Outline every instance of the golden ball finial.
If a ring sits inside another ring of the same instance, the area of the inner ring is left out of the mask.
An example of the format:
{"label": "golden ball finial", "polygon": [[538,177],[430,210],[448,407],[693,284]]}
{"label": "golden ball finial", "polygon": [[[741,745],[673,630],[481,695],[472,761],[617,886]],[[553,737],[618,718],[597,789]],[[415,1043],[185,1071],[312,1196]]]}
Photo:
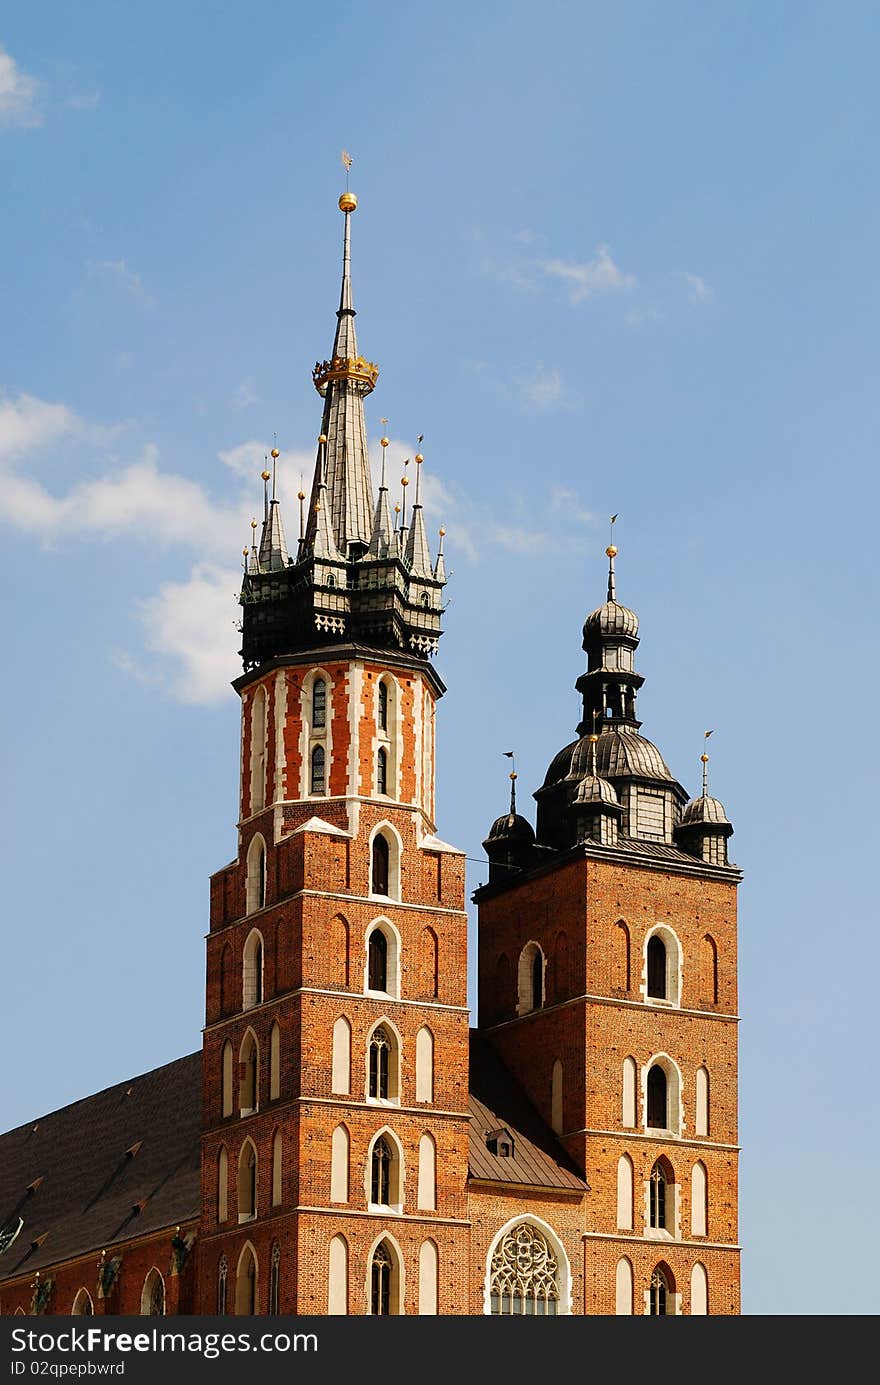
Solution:
{"label": "golden ball finial", "polygon": [[400,505],[396,503],[394,507],[395,514],[399,514],[401,509]]}
{"label": "golden ball finial", "polygon": [[446,533],[445,527],[441,527],[439,530],[439,535],[441,538],[445,537]]}
{"label": "golden ball finial", "polygon": [[297,498],[301,501],[305,499],[305,494],[301,489],[297,494]]}
{"label": "golden ball finial", "polygon": [[273,459],[277,459],[280,455],[280,451],[275,446],[271,451],[271,455]]}
{"label": "golden ball finial", "polygon": [[257,526],[257,522],[255,518],[251,520],[251,524],[252,530],[255,530]]}
{"label": "golden ball finial", "polygon": [[327,444],[327,436],[323,433],[319,435],[318,440],[319,444]]}
{"label": "golden ball finial", "polygon": [[405,476],[401,478],[401,482],[402,486],[406,487],[409,483],[409,478]]}
{"label": "golden ball finial", "polygon": [[261,480],[268,481],[271,477],[271,472],[264,470],[261,474]]}
{"label": "golden ball finial", "polygon": [[700,758],[702,763],[707,763],[709,760],[709,756],[705,753],[703,753]]}
{"label": "golden ball finial", "polygon": [[383,436],[380,440],[380,445],[384,450],[389,444],[389,440],[387,436]]}
{"label": "golden ball finial", "polygon": [[422,464],[424,460],[424,456],[420,453],[416,453],[415,456],[415,462],[418,464]]}
{"label": "golden ball finial", "polygon": [[592,744],[596,744],[600,738],[595,732],[590,735],[589,740]]}
{"label": "golden ball finial", "polygon": [[606,554],[609,558],[613,558],[617,556],[618,550],[616,546],[611,543],[605,550]]}
{"label": "golden ball finial", "polygon": [[242,551],[244,557],[248,557],[249,549],[245,546]]}
{"label": "golden ball finial", "polygon": [[351,212],[357,208],[358,202],[357,197],[352,193],[347,191],[340,195],[338,203],[340,210],[346,213]]}

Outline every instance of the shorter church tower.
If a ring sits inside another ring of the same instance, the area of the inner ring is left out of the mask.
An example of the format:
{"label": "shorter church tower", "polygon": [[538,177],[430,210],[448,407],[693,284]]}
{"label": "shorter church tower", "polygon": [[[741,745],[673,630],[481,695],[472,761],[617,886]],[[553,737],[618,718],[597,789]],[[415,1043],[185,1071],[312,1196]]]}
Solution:
{"label": "shorter church tower", "polygon": [[741,872],[727,861],[727,841],[733,829],[720,802],[708,796],[704,760],[703,793],[690,802],[657,748],[642,736],[635,706],[643,680],[633,664],[639,641],[639,618],[616,599],[615,548],[610,545],[607,600],[587,617],[582,636],[588,666],[575,683],[583,704],[576,738],[553,758],[537,798],[537,831],[513,809],[494,824],[485,845],[490,862],[489,882],[474,894],[479,910],[479,1027],[553,1130],[588,1184],[584,1244],[584,1312],[590,1314],[739,1313],[739,1255],[737,1241],[737,1094],[736,889]]}

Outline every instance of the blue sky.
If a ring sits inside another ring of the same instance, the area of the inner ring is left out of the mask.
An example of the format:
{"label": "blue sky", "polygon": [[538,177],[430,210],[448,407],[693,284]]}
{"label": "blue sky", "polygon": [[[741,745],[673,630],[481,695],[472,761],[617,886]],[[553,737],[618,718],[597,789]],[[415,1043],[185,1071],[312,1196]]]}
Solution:
{"label": "blue sky", "polygon": [[480,842],[507,798],[505,749],[516,748],[521,806],[577,723],[582,623],[603,594],[608,515],[617,511],[618,593],[642,618],[640,716],[679,780],[696,791],[703,731],[712,727],[710,781],[736,825],[730,853],[741,866],[741,1232],[746,1313],[809,1312],[805,1272],[825,1313],[873,1313],[877,1109],[868,1085],[877,907],[874,873],[877,447],[880,12],[871,4],[776,3],[365,5],[12,4],[0,24],[0,529],[4,558],[4,1062],[0,1093],[4,1129],[199,1046],[209,875],[234,855],[238,748],[236,603],[238,556],[260,502],[261,459],[277,433],[285,526],[296,535],[295,495],[321,420],[309,369],[331,346],[340,257],[340,148],[353,152],[353,273],[360,349],[382,369],[367,415],[374,443],[385,415],[397,464],[423,432],[429,526],[446,524],[450,602],[437,667],[448,686],[438,721],[438,830],[471,855],[470,889],[485,879]]}

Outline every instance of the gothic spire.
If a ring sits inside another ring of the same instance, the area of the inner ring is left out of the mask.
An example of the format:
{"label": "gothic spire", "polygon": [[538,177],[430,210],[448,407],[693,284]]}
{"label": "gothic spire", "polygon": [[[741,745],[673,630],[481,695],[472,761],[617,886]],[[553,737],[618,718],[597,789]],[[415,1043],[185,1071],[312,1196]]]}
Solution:
{"label": "gothic spire", "polygon": [[262,474],[265,489],[264,496],[264,521],[259,552],[260,571],[276,571],[288,566],[289,556],[282,525],[279,502],[276,493],[276,474],[277,460],[280,454],[274,446],[271,453],[273,464],[271,476],[272,483],[272,498],[268,501],[268,483],[270,475],[266,470]]}
{"label": "gothic spire", "polygon": [[420,483],[421,469],[424,459],[420,452],[415,454],[416,470],[416,486],[410,527],[407,536],[405,556],[412,576],[432,577],[431,559],[425,530],[422,505],[420,499]]}
{"label": "gothic spire", "polygon": [[[355,330],[350,268],[350,220],[357,203],[355,195],[346,191],[338,200],[345,219],[342,282],[332,355],[329,360],[316,363],[313,373],[315,387],[325,400],[321,430],[327,439],[324,462],[326,499],[336,547],[344,558],[360,557],[369,547],[374,521],[372,484],[369,465],[363,398],[374,389],[379,368],[359,355]],[[316,506],[319,502],[319,460],[317,458],[306,538],[306,548],[312,546],[316,530]]]}
{"label": "gothic spire", "polygon": [[382,466],[380,483],[368,553],[370,557],[382,559],[387,558],[391,552],[392,538],[392,528],[389,509],[386,470],[386,461],[389,438],[383,435],[380,441],[382,452]]}

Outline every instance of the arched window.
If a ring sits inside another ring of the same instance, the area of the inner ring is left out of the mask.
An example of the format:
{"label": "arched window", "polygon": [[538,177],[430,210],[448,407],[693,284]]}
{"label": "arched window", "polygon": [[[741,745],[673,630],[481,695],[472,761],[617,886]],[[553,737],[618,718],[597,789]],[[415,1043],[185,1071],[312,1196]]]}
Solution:
{"label": "arched window", "polygon": [[341,1123],[332,1132],[331,1147],[330,1201],[334,1203],[347,1203],[349,1199],[350,1136],[347,1127]]}
{"label": "arched window", "polygon": [[339,1016],[333,1025],[331,1089],[334,1094],[350,1094],[351,1080],[351,1027],[345,1016]]}
{"label": "arched window", "polygon": [[219,973],[220,977],[220,1012],[222,1017],[231,1013],[233,1007],[232,992],[233,970],[234,965],[232,952],[228,945],[224,945],[221,952]]}
{"label": "arched window", "polygon": [[377,833],[373,840],[371,858],[371,893],[388,896],[389,892],[389,845],[386,837],[381,833]]}
{"label": "arched window", "polygon": [[710,1088],[709,1073],[704,1065],[697,1069],[695,1084],[695,1135],[703,1137],[709,1136],[710,1127]]}
{"label": "arched window", "polygon": [[420,994],[432,997],[438,997],[438,940],[436,935],[430,927],[425,927],[421,933],[419,943],[419,962]]}
{"label": "arched window", "polygon": [[386,937],[382,929],[377,927],[371,932],[368,943],[368,990],[387,992],[388,945]]}
{"label": "arched window", "polygon": [[370,1199],[373,1204],[380,1206],[386,1206],[390,1204],[392,1150],[384,1137],[380,1136],[374,1144],[371,1157],[371,1170]]}
{"label": "arched window", "polygon": [[271,1247],[268,1314],[273,1315],[278,1315],[280,1311],[280,1264],[281,1254],[279,1242],[274,1242]]}
{"label": "arched window", "polygon": [[667,957],[665,944],[659,935],[653,934],[648,941],[647,950],[647,995],[652,998],[667,999]]}
{"label": "arched window", "polygon": [[633,1309],[633,1271],[631,1262],[624,1256],[617,1263],[615,1278],[615,1315],[632,1315]]}
{"label": "arched window", "polygon": [[265,805],[266,775],[266,748],[267,700],[265,687],[259,687],[254,696],[251,715],[250,773],[250,810],[251,814],[261,811]]}
{"label": "arched window", "polygon": [[93,1302],[87,1289],[83,1286],[78,1292],[74,1300],[72,1308],[72,1315],[94,1315],[94,1309]]}
{"label": "arched window", "polygon": [[668,1197],[668,1188],[667,1169],[663,1160],[657,1160],[652,1168],[649,1183],[649,1226],[654,1229],[667,1229]]}
{"label": "arched window", "polygon": [[326,782],[325,769],[325,748],[319,744],[312,749],[311,760],[310,794],[324,794]]}
{"label": "arched window", "polygon": [[430,1134],[425,1133],[421,1137],[419,1143],[418,1184],[417,1203],[420,1210],[436,1210],[436,1145]]}
{"label": "arched window", "polygon": [[323,679],[318,678],[313,682],[312,693],[312,707],[311,724],[313,729],[323,729],[326,725],[327,699],[327,685]]}
{"label": "arched window", "polygon": [[343,1236],[335,1235],[330,1242],[328,1256],[328,1315],[348,1315],[348,1244]]}
{"label": "arched window", "polygon": [[370,1310],[373,1315],[390,1315],[396,1312],[392,1294],[392,1274],[394,1263],[389,1248],[385,1242],[381,1242],[374,1251],[371,1262],[370,1289]]}
{"label": "arched window", "polygon": [[388,685],[384,680],[379,682],[378,686],[377,707],[377,714],[378,728],[381,730],[388,730]]}
{"label": "arched window", "polygon": [[237,1315],[254,1316],[257,1310],[257,1261],[252,1247],[248,1243],[243,1250],[239,1259],[236,1280],[235,1310]]}
{"label": "arched window", "polygon": [[711,1004],[718,1004],[718,959],[717,946],[711,935],[705,934],[701,943],[701,978],[702,984],[703,998]]}
{"label": "arched window", "polygon": [[666,1071],[658,1064],[654,1064],[649,1071],[647,1081],[647,1125],[652,1128],[661,1129],[669,1128],[668,1116],[667,1087],[667,1080]]}
{"label": "arched window", "polygon": [[674,1282],[667,1266],[658,1264],[651,1276],[649,1295],[649,1312],[651,1316],[662,1315],[670,1315],[674,1310],[673,1304]]}
{"label": "arched window", "polygon": [[270,1100],[276,1100],[280,1097],[281,1033],[279,1025],[274,1022],[270,1034],[269,1072]]}
{"label": "arched window", "polygon": [[521,1221],[506,1233],[495,1248],[490,1264],[490,1310],[493,1315],[557,1315],[559,1311],[560,1291],[559,1261],[547,1238],[534,1226]]}
{"label": "arched window", "polygon": [[369,1096],[378,1099],[388,1099],[390,1092],[390,1061],[392,1048],[390,1036],[385,1028],[380,1026],[372,1034],[369,1045],[369,1071],[368,1092]]}
{"label": "arched window", "polygon": [[438,1315],[439,1254],[436,1244],[431,1240],[427,1240],[422,1243],[419,1253],[419,1285],[418,1308],[419,1315]]}
{"label": "arched window", "polygon": [[223,1254],[218,1264],[217,1289],[217,1311],[218,1315],[225,1315],[227,1310],[227,1296],[228,1262],[225,1254]]}
{"label": "arched window", "polygon": [[221,1111],[224,1118],[232,1115],[233,1111],[233,1050],[230,1042],[226,1041],[223,1048],[221,1063]]}
{"label": "arched window", "polygon": [[282,1135],[280,1130],[276,1130],[273,1137],[272,1146],[272,1169],[271,1192],[271,1206],[277,1206],[282,1203]]}
{"label": "arched window", "polygon": [[624,1153],[619,1157],[617,1171],[617,1228],[623,1230],[633,1230],[633,1191],[634,1171],[632,1161],[628,1155]]}
{"label": "arched window", "polygon": [[221,1145],[218,1154],[217,1179],[217,1217],[218,1223],[226,1222],[228,1215],[228,1153],[225,1145]]}
{"label": "arched window", "polygon": [[238,1177],[238,1222],[250,1221],[256,1216],[257,1204],[257,1158],[256,1151],[251,1141],[247,1140],[243,1146],[239,1156]]}
{"label": "arched window", "polygon": [[266,902],[266,851],[264,839],[259,833],[252,836],[247,855],[246,884],[246,910],[248,914],[263,908]]}
{"label": "arched window", "polygon": [[544,958],[540,946],[533,940],[525,946],[520,955],[518,973],[518,1013],[523,1014],[542,1007],[544,1003]]}
{"label": "arched window", "polygon": [[563,1066],[561,1060],[556,1059],[553,1065],[551,1079],[551,1126],[556,1134],[561,1134],[563,1129]]}
{"label": "arched window", "polygon": [[624,1127],[634,1128],[637,1124],[636,1105],[636,1088],[637,1066],[635,1060],[632,1056],[628,1056],[623,1062],[622,1083],[622,1123]]}
{"label": "arched window", "polygon": [[620,920],[615,924],[614,933],[615,974],[613,984],[615,988],[629,992],[631,985],[631,945],[629,929],[624,921]]}
{"label": "arched window", "polygon": [[693,1167],[691,1178],[691,1235],[705,1236],[707,1232],[707,1179],[706,1166],[699,1160]]}
{"label": "arched window", "polygon": [[264,964],[263,941],[261,934],[255,928],[249,935],[246,941],[243,956],[243,983],[242,988],[244,1009],[252,1008],[262,1003],[264,996],[263,980],[264,974]]}
{"label": "arched window", "polygon": [[387,773],[388,761],[387,752],[384,747],[380,747],[377,753],[377,793],[383,795],[387,795]]}
{"label": "arched window", "polygon": [[698,1261],[693,1267],[691,1274],[691,1315],[708,1315],[708,1282],[705,1267]]}
{"label": "arched window", "polygon": [[434,1041],[431,1032],[426,1026],[418,1031],[416,1038],[416,1101],[431,1103],[433,1099]]}
{"label": "arched window", "polygon": [[142,1290],[141,1301],[141,1315],[161,1316],[165,1315],[165,1290],[164,1281],[158,1269],[152,1268],[146,1277]]}
{"label": "arched window", "polygon": [[259,1055],[257,1043],[253,1032],[249,1030],[242,1043],[239,1058],[240,1077],[239,1082],[239,1106],[241,1115],[247,1115],[258,1109],[259,1093]]}

